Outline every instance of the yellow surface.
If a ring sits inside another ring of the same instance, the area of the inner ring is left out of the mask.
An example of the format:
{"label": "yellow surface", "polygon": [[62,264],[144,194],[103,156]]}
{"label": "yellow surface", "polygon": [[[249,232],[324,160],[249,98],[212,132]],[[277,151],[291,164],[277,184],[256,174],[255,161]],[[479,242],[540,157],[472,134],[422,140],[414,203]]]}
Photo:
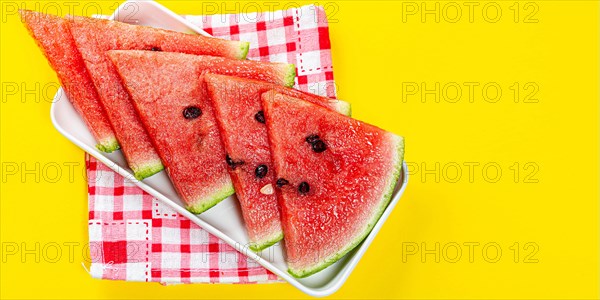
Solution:
{"label": "yellow surface", "polygon": [[[433,14],[422,15],[421,3],[348,1],[328,4],[335,71],[340,97],[352,103],[354,116],[405,136],[412,175],[406,194],[346,284],[333,298],[598,298],[598,82],[598,8],[596,1],[512,2],[427,2],[427,10],[440,5],[439,23]],[[1,151],[2,169],[1,206],[1,297],[6,298],[291,298],[307,297],[288,284],[256,285],[193,285],[164,287],[157,284],[114,282],[91,279],[82,267],[82,249],[87,240],[87,205],[82,151],[61,136],[53,127],[49,119],[50,98],[56,89],[55,76],[11,9],[24,1],[2,2],[1,31]],[[110,13],[118,2],[100,1],[88,7],[73,2],[38,2],[39,8],[66,14],[71,6],[74,14],[85,14]],[[179,13],[202,14],[202,1],[162,2]],[[443,99],[427,93],[422,103],[423,88],[433,90],[438,81]],[[54,254],[50,243],[58,243],[63,253],[54,263]],[[15,244],[18,252],[26,248],[41,255],[38,263],[35,254],[12,254]],[[257,3],[263,7],[283,7],[275,2]],[[497,102],[492,103],[498,86],[503,93]],[[243,3],[236,10],[257,10]],[[463,97],[454,102],[458,85]],[[496,23],[495,9],[499,6],[502,12]],[[481,92],[485,85],[489,96],[483,99]],[[26,1],[28,8],[36,8],[36,2]],[[70,258],[68,243],[72,243],[74,251]],[[461,7],[461,16],[456,18],[456,6]],[[437,246],[440,254],[438,263],[434,253]],[[469,86],[474,88],[473,98],[469,98]],[[232,2],[225,9],[236,9]],[[498,247],[503,253],[496,258]]]}

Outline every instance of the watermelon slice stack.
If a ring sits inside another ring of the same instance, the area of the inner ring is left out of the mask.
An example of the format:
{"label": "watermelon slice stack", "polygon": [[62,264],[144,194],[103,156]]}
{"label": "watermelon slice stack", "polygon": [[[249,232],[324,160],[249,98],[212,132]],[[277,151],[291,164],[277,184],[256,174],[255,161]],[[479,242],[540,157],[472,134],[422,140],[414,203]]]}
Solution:
{"label": "watermelon slice stack", "polygon": [[250,240],[250,249],[259,251],[277,242],[283,238],[279,210],[276,197],[273,191],[275,180],[261,100],[262,93],[272,90],[288,95],[300,98],[342,113],[349,113],[351,107],[347,102],[330,99],[302,92],[266,82],[213,74],[207,74],[205,78],[207,88],[219,127],[220,134],[226,151],[231,160],[238,163],[230,164],[228,169],[232,179]]}
{"label": "watermelon slice stack", "polygon": [[234,75],[247,78],[261,79],[274,85],[292,85],[295,70],[292,65],[286,64],[236,60],[218,57],[189,55],[179,53],[144,51],[109,51],[108,55],[114,64],[132,98],[141,119],[166,168],[168,175],[190,211],[197,213],[203,212],[235,192],[227,171],[226,159],[227,155],[223,149],[212,107],[204,86],[203,73],[209,72]]}
{"label": "watermelon slice stack", "polygon": [[290,88],[295,83],[295,67],[289,64],[260,62],[245,60],[249,43],[230,41],[110,21],[78,17],[63,18],[22,10],[23,21],[56,72],[68,97],[98,142],[97,148],[108,153],[120,148],[138,180],[147,178],[164,168],[187,209],[198,215],[236,192],[252,250],[260,251],[284,239],[289,273],[297,277],[310,276],[334,263],[358,245],[370,232],[389,203],[400,174],[404,155],[404,138],[350,117],[350,103],[306,93]]}
{"label": "watermelon slice stack", "polygon": [[248,43],[233,41],[229,41],[208,37],[127,24],[113,21],[81,17],[72,17],[69,22],[71,33],[90,73],[117,137],[129,166],[133,170],[135,177],[141,180],[150,176],[162,170],[163,166],[158,154],[155,150],[147,133],[138,117],[128,94],[122,84],[118,73],[105,53],[110,50],[137,50],[166,51],[219,56],[243,59],[248,52]]}

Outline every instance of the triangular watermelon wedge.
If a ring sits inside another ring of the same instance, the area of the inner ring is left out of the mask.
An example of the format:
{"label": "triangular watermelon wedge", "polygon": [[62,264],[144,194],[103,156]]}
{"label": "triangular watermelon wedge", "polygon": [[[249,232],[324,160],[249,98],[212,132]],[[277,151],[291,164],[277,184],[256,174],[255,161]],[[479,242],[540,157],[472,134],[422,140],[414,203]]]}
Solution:
{"label": "triangular watermelon wedge", "polygon": [[212,106],[207,96],[202,73],[209,72],[227,74],[250,78],[257,78],[274,83],[283,84],[289,83],[289,72],[294,69],[293,65],[242,60],[235,60],[218,57],[192,55],[177,53],[145,51],[109,51],[108,55],[113,62],[131,96],[143,123],[166,168],[168,174],[179,194],[185,202],[187,209],[195,213],[202,213],[234,192],[230,177],[227,172],[226,155],[222,146]]}
{"label": "triangular watermelon wedge", "polygon": [[255,251],[260,251],[274,244],[283,238],[279,210],[276,197],[273,191],[276,179],[273,171],[266,128],[262,111],[261,96],[265,91],[276,90],[281,93],[303,99],[328,108],[346,113],[350,113],[350,105],[346,102],[313,95],[267,82],[214,74],[206,74],[205,79],[208,93],[212,102],[224,147],[233,164],[230,164],[228,169],[241,207],[244,220],[250,240],[250,248]]}
{"label": "triangular watermelon wedge", "polygon": [[263,95],[263,105],[279,191],[288,267],[288,272],[296,277],[305,277],[315,273],[334,263],[355,247],[366,237],[380,217],[389,202],[400,173],[404,150],[403,138],[378,128],[311,103],[271,91]]}
{"label": "triangular watermelon wedge", "polygon": [[21,10],[20,14],[25,25],[45,55],[52,68],[56,73],[67,96],[88,127],[98,144],[96,146],[100,151],[111,152],[120,148],[105,111],[101,103],[93,82],[86,68],[83,60],[70,33],[68,22],[60,17],[27,10]]}
{"label": "triangular watermelon wedge", "polygon": [[129,50],[143,50],[166,51],[221,56],[233,58],[245,58],[248,48],[248,42],[229,41],[208,37],[188,34],[106,20],[81,17],[71,17],[70,22],[71,33],[84,60],[87,68],[93,80],[126,159],[136,178],[141,180],[158,172],[163,169],[160,159],[142,125],[114,67],[106,55],[106,51],[118,49]]}

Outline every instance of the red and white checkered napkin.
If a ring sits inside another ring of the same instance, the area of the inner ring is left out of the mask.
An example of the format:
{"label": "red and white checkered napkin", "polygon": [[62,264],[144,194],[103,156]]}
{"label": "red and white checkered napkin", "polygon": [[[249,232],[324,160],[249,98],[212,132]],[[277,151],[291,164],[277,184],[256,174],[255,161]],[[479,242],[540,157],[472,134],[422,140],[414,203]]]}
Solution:
{"label": "red and white checkered napkin", "polygon": [[[106,279],[171,283],[209,282],[214,283],[250,283],[279,281],[276,276],[168,207],[90,156],[86,155],[89,192],[89,228],[91,267],[90,272],[93,277]],[[185,17],[214,36],[228,39],[250,41],[248,57],[256,60],[286,62],[296,64],[298,76],[296,83],[300,90],[335,97],[327,19],[322,8],[313,5],[282,11],[236,15],[190,16]]]}

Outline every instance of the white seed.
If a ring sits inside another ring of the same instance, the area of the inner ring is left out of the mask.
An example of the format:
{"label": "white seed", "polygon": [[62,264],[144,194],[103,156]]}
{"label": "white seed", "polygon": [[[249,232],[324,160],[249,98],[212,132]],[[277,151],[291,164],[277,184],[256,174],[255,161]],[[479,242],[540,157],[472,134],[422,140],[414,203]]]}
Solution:
{"label": "white seed", "polygon": [[264,186],[260,189],[261,194],[270,195],[274,193],[274,190],[272,184],[268,184]]}

